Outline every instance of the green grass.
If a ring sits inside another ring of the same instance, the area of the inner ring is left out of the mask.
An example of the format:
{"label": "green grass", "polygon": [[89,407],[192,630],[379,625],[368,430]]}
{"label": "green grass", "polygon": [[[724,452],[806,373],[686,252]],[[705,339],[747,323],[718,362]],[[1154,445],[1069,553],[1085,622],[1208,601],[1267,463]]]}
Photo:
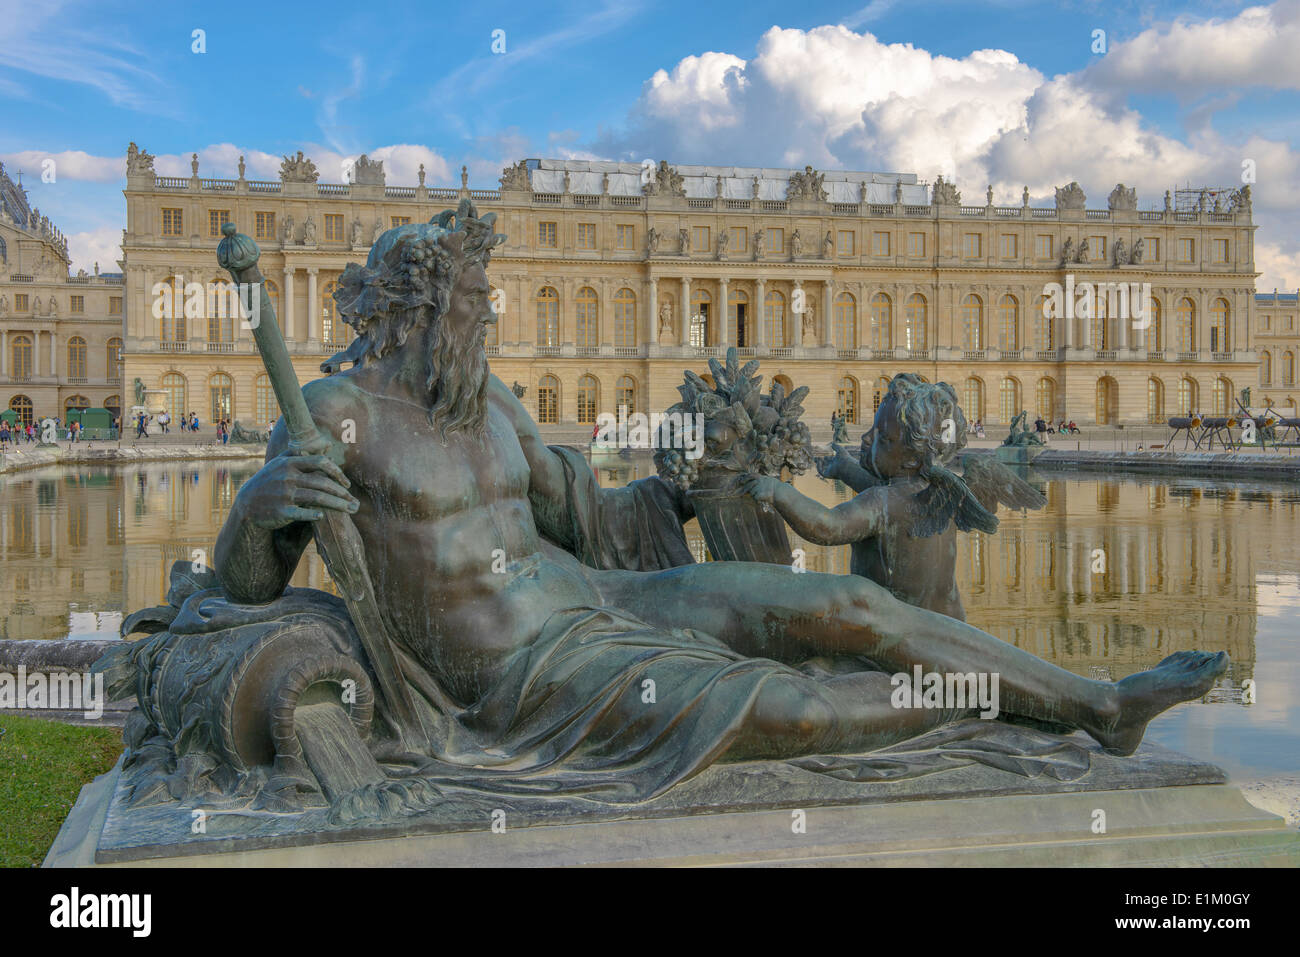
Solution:
{"label": "green grass", "polygon": [[115,728],[75,726],[0,712],[0,833],[0,867],[39,866],[84,784],[113,767],[123,748],[121,732]]}

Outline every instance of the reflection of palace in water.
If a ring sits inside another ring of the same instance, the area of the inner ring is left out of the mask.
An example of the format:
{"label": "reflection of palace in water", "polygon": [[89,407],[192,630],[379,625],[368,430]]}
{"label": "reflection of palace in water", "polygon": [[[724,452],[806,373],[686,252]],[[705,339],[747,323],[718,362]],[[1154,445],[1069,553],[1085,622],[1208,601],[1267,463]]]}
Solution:
{"label": "reflection of palace in water", "polygon": [[[959,535],[958,582],[971,624],[1080,674],[1116,678],[1150,666],[1172,652],[1185,649],[1228,650],[1236,681],[1253,673],[1259,576],[1300,574],[1300,551],[1293,545],[1300,494],[1280,487],[1251,490],[1188,480],[1154,482],[1074,475],[1067,478],[1035,479],[1048,498],[1046,509],[1021,515],[1004,513],[996,535]],[[164,602],[172,562],[210,559],[213,542],[239,488],[256,466],[208,464],[194,466],[150,465],[118,470],[86,470],[81,474],[19,473],[0,480],[0,638],[59,638],[70,634],[111,636],[124,613]],[[610,455],[593,462],[602,486],[617,486],[654,473],[648,456],[626,460]],[[847,573],[848,547],[823,548],[791,536],[793,546],[804,550],[807,570]],[[830,506],[849,498],[849,489],[807,474],[796,482],[801,490]],[[322,562],[311,550],[292,579],[295,586],[333,589]],[[696,523],[689,524],[688,540],[698,560],[707,557]]]}

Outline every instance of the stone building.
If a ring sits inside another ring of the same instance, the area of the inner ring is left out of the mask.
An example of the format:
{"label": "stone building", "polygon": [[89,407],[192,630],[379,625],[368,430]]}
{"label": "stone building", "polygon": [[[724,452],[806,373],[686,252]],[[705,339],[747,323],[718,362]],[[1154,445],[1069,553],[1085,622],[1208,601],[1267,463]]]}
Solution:
{"label": "stone building", "polygon": [[1252,406],[1271,407],[1286,416],[1300,415],[1300,408],[1297,404],[1297,361],[1300,356],[1300,296],[1296,293],[1279,293],[1275,292],[1255,295],[1256,322],[1255,327],[1256,345],[1260,358],[1260,390],[1252,394]]}
{"label": "stone building", "polygon": [[0,163],[0,407],[15,410],[25,423],[44,416],[64,417],[69,408],[101,407],[122,409],[121,360],[124,323],[124,291],[121,273],[70,274],[66,239],[52,223],[29,205],[25,189],[11,179]]}
{"label": "stone building", "polygon": [[[351,332],[336,316],[331,292],[346,263],[364,259],[375,236],[395,224],[429,219],[465,196],[498,215],[498,229],[509,237],[489,267],[499,319],[489,338],[492,368],[503,381],[524,386],[526,406],[552,431],[589,434],[599,412],[658,411],[673,403],[684,366],[701,371],[730,345],[762,359],[764,375],[811,388],[807,418],[821,428],[837,407],[852,422],[867,422],[890,375],[908,370],[955,385],[969,418],[1003,424],[1023,408],[1052,419],[1111,425],[1161,421],[1181,409],[1224,410],[1241,388],[1260,386],[1253,317],[1255,273],[1250,188],[1167,192],[1163,209],[1139,210],[1134,190],[1116,186],[1104,208],[1091,208],[1077,183],[1060,188],[1052,207],[1010,206],[964,203],[953,183],[922,184],[911,174],[526,159],[505,170],[498,189],[442,188],[385,185],[382,163],[360,158],[350,184],[321,184],[310,158],[286,156],[278,182],[199,178],[197,156],[189,179],[155,176],[151,157],[132,146],[128,159],[126,377],[165,391],[169,402],[208,419],[224,414],[262,424],[274,415],[274,400],[246,328],[220,312],[222,297],[202,290],[220,277],[214,257],[223,221],[232,220],[264,249],[262,267],[301,380],[318,376],[321,360],[346,346]],[[1129,291],[1151,285],[1146,319],[1121,318]],[[1104,304],[1086,316],[1062,300],[1086,287]],[[191,287],[181,318],[157,318],[158,298],[175,298]],[[1063,288],[1049,320],[1042,310],[1054,282]]]}

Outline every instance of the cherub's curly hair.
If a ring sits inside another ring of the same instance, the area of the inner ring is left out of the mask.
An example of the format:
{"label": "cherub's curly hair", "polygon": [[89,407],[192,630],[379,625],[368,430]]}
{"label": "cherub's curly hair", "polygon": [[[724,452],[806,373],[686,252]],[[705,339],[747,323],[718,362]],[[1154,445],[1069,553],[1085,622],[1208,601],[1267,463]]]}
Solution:
{"label": "cherub's curly hair", "polygon": [[[904,443],[920,455],[923,475],[933,467],[947,464],[968,442],[968,425],[958,403],[956,391],[946,382],[931,384],[912,373],[900,373],[890,380],[887,397],[894,399]],[[943,434],[950,419],[953,427],[953,441],[944,441]]]}

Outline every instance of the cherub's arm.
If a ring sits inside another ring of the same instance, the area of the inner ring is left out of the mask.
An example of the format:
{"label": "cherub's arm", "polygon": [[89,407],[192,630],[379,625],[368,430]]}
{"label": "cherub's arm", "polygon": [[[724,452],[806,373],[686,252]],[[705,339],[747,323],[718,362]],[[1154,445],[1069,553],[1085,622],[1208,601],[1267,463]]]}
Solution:
{"label": "cherub's arm", "polygon": [[819,474],[824,478],[840,481],[858,493],[881,483],[840,445],[832,442],[833,455],[816,459],[815,461]]}
{"label": "cherub's arm", "polygon": [[770,476],[747,475],[741,479],[740,487],[760,502],[772,505],[798,535],[817,545],[838,545],[856,542],[876,535],[883,528],[885,488],[870,489],[833,508],[829,508],[801,494],[790,485]]}

